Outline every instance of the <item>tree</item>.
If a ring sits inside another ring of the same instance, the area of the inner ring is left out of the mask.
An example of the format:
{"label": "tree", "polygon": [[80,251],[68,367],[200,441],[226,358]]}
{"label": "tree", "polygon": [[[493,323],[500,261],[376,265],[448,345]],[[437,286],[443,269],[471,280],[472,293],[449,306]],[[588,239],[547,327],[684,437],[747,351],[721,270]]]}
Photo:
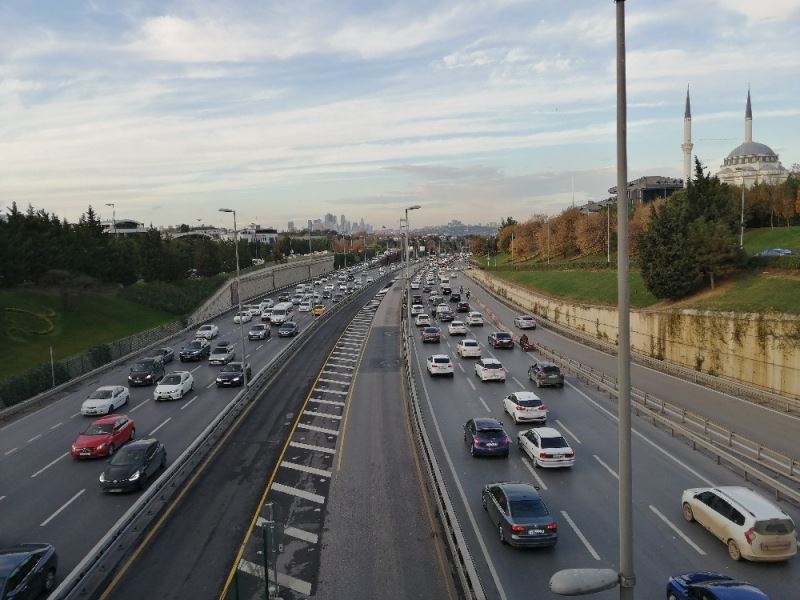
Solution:
{"label": "tree", "polygon": [[688,249],[695,259],[698,271],[704,276],[708,277],[712,291],[715,287],[715,279],[730,274],[740,267],[743,261],[736,237],[725,224],[718,221],[711,221],[701,218],[689,224],[688,231]]}
{"label": "tree", "polygon": [[181,224],[177,230],[181,233],[186,233],[190,232],[190,226],[187,224]]}

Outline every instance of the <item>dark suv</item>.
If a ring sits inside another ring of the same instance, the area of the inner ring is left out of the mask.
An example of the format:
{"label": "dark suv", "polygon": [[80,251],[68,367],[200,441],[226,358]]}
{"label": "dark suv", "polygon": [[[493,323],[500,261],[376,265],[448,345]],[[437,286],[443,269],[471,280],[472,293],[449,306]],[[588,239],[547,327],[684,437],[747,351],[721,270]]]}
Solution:
{"label": "dark suv", "polygon": [[205,339],[198,338],[189,343],[188,345],[182,348],[179,354],[180,360],[181,362],[190,361],[198,361],[208,357],[210,353],[210,343]]}
{"label": "dark suv", "polygon": [[58,558],[53,546],[45,543],[26,543],[11,547],[0,549],[0,598],[7,599],[20,599],[37,598],[46,593],[49,594],[55,587]]}
{"label": "dark suv", "polygon": [[457,303],[456,312],[461,313],[470,312],[471,308],[468,302],[462,301],[461,301]]}
{"label": "dark suv", "polygon": [[555,386],[561,388],[564,386],[564,377],[558,366],[552,363],[534,359],[533,364],[529,367],[528,374],[529,380],[533,381],[537,387],[550,386]]}
{"label": "dark suv", "polygon": [[495,349],[502,348],[508,348],[513,349],[514,345],[513,338],[510,333],[501,331],[493,333],[488,336],[488,345]]}
{"label": "dark suv", "polygon": [[129,386],[153,385],[162,379],[165,373],[164,363],[160,357],[152,357],[142,359],[131,367],[128,379]]}
{"label": "dark suv", "polygon": [[472,456],[487,455],[509,457],[510,440],[503,427],[502,423],[496,419],[488,418],[472,418],[464,424],[464,442]]}

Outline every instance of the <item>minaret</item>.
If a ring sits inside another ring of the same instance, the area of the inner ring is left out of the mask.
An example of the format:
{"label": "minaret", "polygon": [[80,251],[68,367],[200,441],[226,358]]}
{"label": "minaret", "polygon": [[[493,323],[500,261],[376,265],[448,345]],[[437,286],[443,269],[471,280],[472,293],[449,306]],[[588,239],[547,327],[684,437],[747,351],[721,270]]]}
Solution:
{"label": "minaret", "polygon": [[[683,133],[683,143],[681,147],[683,151],[683,161],[684,187],[687,187],[691,177],[691,155],[693,147],[691,140],[691,116],[689,90],[687,85],[686,103],[685,106]],[[749,108],[749,99],[748,106]]]}
{"label": "minaret", "polygon": [[752,142],[752,114],[750,93],[750,89],[748,88],[746,108],[745,121],[745,137],[744,142],[748,143]]}

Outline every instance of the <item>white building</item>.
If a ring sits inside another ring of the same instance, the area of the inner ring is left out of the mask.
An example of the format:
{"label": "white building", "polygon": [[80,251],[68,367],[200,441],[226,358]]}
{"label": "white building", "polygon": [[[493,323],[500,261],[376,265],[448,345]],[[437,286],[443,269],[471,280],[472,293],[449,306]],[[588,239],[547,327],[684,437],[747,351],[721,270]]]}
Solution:
{"label": "white building", "polygon": [[103,233],[121,236],[132,236],[146,233],[147,229],[143,223],[128,219],[118,219],[114,221],[111,220],[101,221],[101,225]]}

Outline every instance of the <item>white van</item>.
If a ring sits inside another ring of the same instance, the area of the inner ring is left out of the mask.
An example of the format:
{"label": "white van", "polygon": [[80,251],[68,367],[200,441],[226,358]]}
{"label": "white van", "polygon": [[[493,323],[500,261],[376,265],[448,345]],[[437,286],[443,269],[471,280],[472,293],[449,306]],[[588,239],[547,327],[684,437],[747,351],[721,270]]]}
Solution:
{"label": "white van", "polygon": [[273,324],[279,325],[290,319],[294,309],[292,302],[283,302],[275,305],[272,309],[270,321]]}

